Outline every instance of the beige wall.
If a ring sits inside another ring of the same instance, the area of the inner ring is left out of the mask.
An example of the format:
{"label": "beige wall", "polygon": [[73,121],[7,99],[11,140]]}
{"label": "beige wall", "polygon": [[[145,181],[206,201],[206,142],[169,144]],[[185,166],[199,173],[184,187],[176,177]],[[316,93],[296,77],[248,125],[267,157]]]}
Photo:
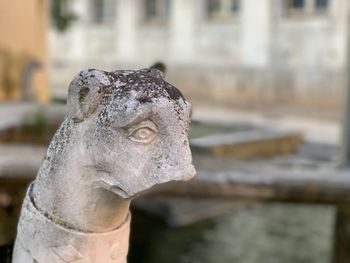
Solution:
{"label": "beige wall", "polygon": [[155,21],[145,19],[143,1],[139,0],[117,0],[115,20],[96,24],[91,17],[91,6],[89,0],[72,0],[72,10],[79,15],[79,23],[74,23],[70,29],[63,33],[50,29],[50,44],[53,74],[51,80],[53,96],[62,97],[66,96],[69,82],[81,68],[101,68],[109,70],[145,68],[157,61],[164,61],[168,67],[167,77],[187,95],[194,100],[231,104],[242,103],[247,104],[287,104],[337,108],[341,106],[346,77],[347,37],[349,28],[348,17],[350,9],[350,0],[330,0],[328,9],[324,12],[297,12],[288,14],[288,10],[284,6],[285,0],[241,0],[241,10],[230,18],[222,19],[210,19],[205,14],[205,0],[174,0],[168,19]]}
{"label": "beige wall", "polygon": [[33,88],[32,93],[37,101],[48,101],[48,95],[47,57],[47,49],[46,45],[48,4],[48,0],[0,0],[0,100],[20,100],[23,95],[20,88],[21,78],[25,65],[31,60],[35,60],[39,62],[41,66],[38,70],[33,71],[31,87]]}

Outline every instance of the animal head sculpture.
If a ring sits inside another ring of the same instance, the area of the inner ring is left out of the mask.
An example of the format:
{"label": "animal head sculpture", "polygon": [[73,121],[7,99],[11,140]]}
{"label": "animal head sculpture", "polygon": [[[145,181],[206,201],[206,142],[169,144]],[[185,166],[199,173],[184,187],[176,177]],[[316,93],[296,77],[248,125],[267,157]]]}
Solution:
{"label": "animal head sculpture", "polygon": [[147,69],[136,71],[126,71],[106,72],[102,70],[92,69],[80,71],[70,84],[68,98],[68,114],[53,138],[35,181],[30,187],[24,202],[19,223],[13,262],[70,262],[77,259],[91,262],[126,262],[130,219],[129,208],[131,198],[155,185],[174,180],[186,180],[191,178],[195,172],[192,161],[187,135],[190,119],[191,106],[177,89],[163,80],[161,72],[155,69]]}
{"label": "animal head sculpture", "polygon": [[74,122],[75,132],[79,133],[78,137],[88,139],[84,142],[76,145],[81,149],[74,149],[83,155],[86,163],[95,170],[94,176],[85,178],[93,185],[102,187],[119,195],[124,198],[129,198],[155,185],[173,180],[186,180],[192,178],[195,172],[193,165],[187,136],[190,120],[191,106],[184,98],[179,90],[165,81],[161,72],[155,69],[147,69],[136,71],[123,71],[107,72],[95,69],[82,70],[73,80],[70,85],[68,95],[68,110],[69,116]]}

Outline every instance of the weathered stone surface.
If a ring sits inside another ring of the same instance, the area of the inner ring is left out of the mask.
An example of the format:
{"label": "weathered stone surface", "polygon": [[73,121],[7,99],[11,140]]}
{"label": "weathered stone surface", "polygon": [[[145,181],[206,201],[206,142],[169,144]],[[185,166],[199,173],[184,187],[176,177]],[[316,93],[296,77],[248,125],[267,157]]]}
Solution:
{"label": "weathered stone surface", "polygon": [[[31,262],[20,259],[24,257],[38,262],[71,262],[63,259],[71,255],[73,261],[76,256],[87,258],[79,258],[80,262],[120,262],[117,250],[123,255],[127,248],[128,234],[110,234],[124,224],[128,217],[130,200],[138,194],[156,185],[170,181],[185,180],[192,178],[195,172],[192,161],[187,135],[190,119],[191,106],[184,98],[179,90],[163,80],[160,72],[154,69],[150,70],[106,72],[102,70],[91,69],[81,71],[70,84],[68,99],[68,114],[52,140],[36,179],[27,194],[20,219],[13,262]],[[107,242],[111,252],[110,259],[100,256],[106,248],[99,240],[108,234],[120,239],[119,245],[115,242]],[[59,257],[54,261],[50,259],[59,252]],[[90,237],[85,239],[81,235]]]}

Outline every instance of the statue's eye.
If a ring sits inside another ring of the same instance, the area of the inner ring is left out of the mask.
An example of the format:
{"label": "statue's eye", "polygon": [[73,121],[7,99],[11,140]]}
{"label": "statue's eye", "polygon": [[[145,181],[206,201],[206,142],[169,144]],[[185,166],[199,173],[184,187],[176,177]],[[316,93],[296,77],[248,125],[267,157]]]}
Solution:
{"label": "statue's eye", "polygon": [[141,123],[132,129],[129,134],[129,138],[133,141],[140,143],[147,144],[151,142],[155,137],[157,133],[157,131],[156,127],[154,123],[150,121],[146,121]]}

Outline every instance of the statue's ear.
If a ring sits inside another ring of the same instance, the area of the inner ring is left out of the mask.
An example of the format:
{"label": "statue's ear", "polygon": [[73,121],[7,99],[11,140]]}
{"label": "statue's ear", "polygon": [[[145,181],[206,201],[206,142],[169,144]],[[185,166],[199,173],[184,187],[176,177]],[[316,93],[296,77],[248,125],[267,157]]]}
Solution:
{"label": "statue's ear", "polygon": [[103,92],[103,88],[112,84],[107,72],[101,70],[93,69],[89,69],[87,70],[83,70],[77,74],[71,82],[69,87],[67,103],[69,116],[76,122],[81,122],[94,112],[98,106]]}

